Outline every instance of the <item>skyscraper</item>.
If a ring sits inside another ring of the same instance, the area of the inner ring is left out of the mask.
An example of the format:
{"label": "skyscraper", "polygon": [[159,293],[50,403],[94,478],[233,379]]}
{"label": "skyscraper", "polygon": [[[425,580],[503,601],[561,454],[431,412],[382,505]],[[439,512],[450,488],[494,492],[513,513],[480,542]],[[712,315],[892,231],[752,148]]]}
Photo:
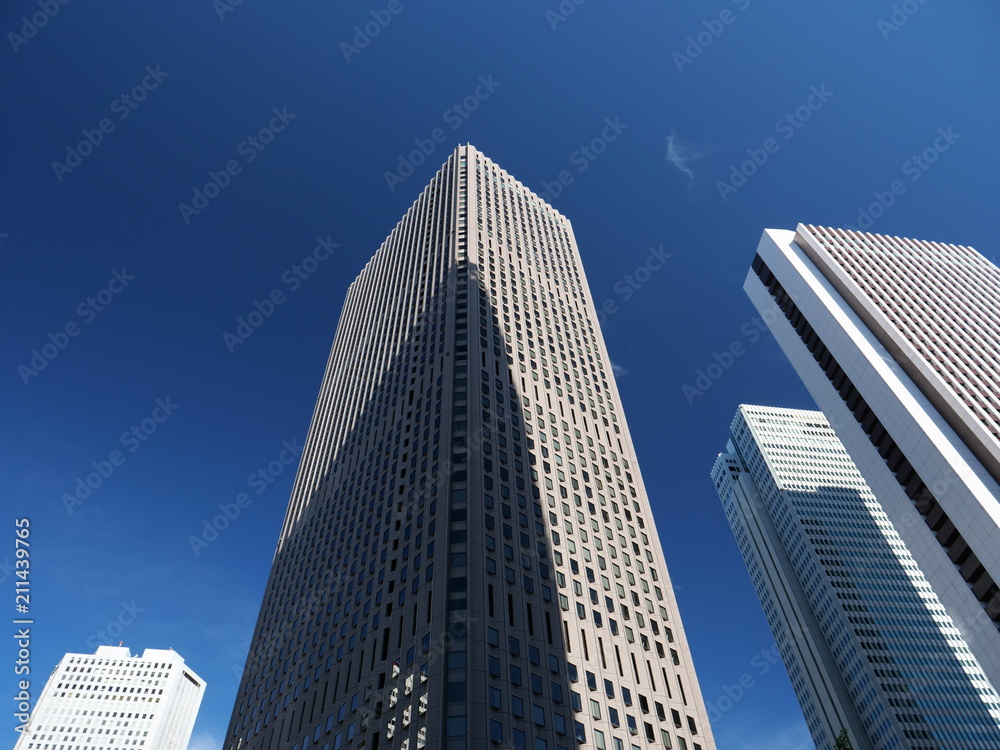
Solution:
{"label": "skyscraper", "polygon": [[827,417],[995,687],[1000,685],[1000,411],[1000,269],[968,247],[801,225],[794,231],[766,230],[744,287],[822,411]]}
{"label": "skyscraper", "polygon": [[968,750],[1000,747],[1000,699],[821,412],[741,405],[732,424],[730,441],[713,466],[712,477],[777,643],[817,748],[832,748],[840,731],[847,728],[854,750],[918,749]]}
{"label": "skyscraper", "polygon": [[166,750],[186,750],[205,689],[205,682],[185,664],[184,659],[172,650],[145,649],[142,656],[132,656],[128,647],[99,646],[94,655],[69,653],[64,656],[51,675],[14,750]]}
{"label": "skyscraper", "polygon": [[334,748],[479,748],[491,746],[559,750],[580,746],[625,750],[638,746],[709,750],[714,742],[596,315],[569,221],[470,145],[453,152],[348,290],[224,745],[228,750]]}

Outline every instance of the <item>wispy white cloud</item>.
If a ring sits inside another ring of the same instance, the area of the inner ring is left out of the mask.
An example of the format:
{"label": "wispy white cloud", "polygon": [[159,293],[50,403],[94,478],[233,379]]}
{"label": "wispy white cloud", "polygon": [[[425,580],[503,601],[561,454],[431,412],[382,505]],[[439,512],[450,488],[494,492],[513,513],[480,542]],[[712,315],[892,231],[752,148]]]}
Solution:
{"label": "wispy white cloud", "polygon": [[664,158],[681,172],[688,176],[689,180],[693,181],[694,173],[690,165],[707,154],[708,150],[700,150],[693,145],[682,141],[672,130],[666,137],[667,146]]}
{"label": "wispy white cloud", "polygon": [[612,370],[616,377],[620,377],[629,373],[627,369],[619,365],[612,362]]}
{"label": "wispy white cloud", "polygon": [[222,742],[214,737],[211,733],[203,732],[192,735],[186,750],[217,750],[222,746]]}

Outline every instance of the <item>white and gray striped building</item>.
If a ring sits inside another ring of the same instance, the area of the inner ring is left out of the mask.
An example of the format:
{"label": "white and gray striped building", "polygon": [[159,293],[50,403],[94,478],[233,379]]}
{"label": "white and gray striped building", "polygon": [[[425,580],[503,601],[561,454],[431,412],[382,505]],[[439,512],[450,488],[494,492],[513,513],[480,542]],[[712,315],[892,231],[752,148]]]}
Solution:
{"label": "white and gray striped building", "polygon": [[797,231],[765,230],[744,287],[821,410],[825,414],[993,684],[1000,688],[1000,353],[1000,269],[969,247],[799,224]]}
{"label": "white and gray striped building", "polygon": [[226,739],[226,750],[525,748],[531,750],[670,748],[708,750],[715,746],[595,310],[569,221],[472,146],[456,148],[350,287],[327,366]]}

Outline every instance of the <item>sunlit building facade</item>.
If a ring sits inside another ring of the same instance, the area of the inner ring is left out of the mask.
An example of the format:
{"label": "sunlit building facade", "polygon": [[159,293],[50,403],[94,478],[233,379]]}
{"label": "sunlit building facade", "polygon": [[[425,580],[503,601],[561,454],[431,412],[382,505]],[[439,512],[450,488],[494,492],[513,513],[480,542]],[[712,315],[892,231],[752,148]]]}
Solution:
{"label": "sunlit building facade", "polygon": [[533,750],[668,748],[707,750],[715,745],[597,318],[569,221],[472,146],[456,148],[350,287],[338,326],[225,742],[226,750],[338,748],[525,748]]}
{"label": "sunlit building facade", "polygon": [[801,225],[795,231],[765,230],[744,287],[821,410],[825,414],[995,687],[1000,686],[1000,421],[1000,269],[969,247]]}
{"label": "sunlit building facade", "polygon": [[67,653],[52,673],[14,750],[186,750],[205,689],[205,683],[175,651],[160,649],[145,649],[142,656],[133,656],[127,647],[100,646],[94,654]]}
{"label": "sunlit building facade", "polygon": [[817,748],[833,748],[840,731],[846,729],[854,750],[968,750],[1000,747],[1000,699],[824,416],[820,412],[741,405],[732,424],[730,441],[713,466],[713,479]]}

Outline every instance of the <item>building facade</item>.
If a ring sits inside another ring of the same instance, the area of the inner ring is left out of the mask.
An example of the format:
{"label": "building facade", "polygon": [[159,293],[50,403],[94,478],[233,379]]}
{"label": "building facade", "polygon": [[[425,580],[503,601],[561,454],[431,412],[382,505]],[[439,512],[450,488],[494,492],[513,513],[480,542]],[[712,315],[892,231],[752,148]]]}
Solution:
{"label": "building facade", "polygon": [[94,655],[67,653],[52,673],[14,749],[21,750],[186,750],[205,689],[205,682],[185,664],[184,659],[172,650],[145,649],[142,656],[132,656],[128,647],[99,646]]}
{"label": "building facade", "polygon": [[744,288],[847,449],[995,687],[1000,684],[1000,457],[1000,270],[972,248],[801,225],[795,231],[765,230]]}
{"label": "building facade", "polygon": [[718,457],[711,474],[786,666],[816,747],[832,749],[841,730],[846,728],[854,750],[919,749],[968,750],[1000,747],[1000,699],[824,416],[819,412],[743,405],[735,415],[726,452]]}
{"label": "building facade", "polygon": [[707,750],[715,746],[576,243],[568,220],[470,145],[455,150],[350,287],[336,333],[225,742],[226,749],[308,750],[312,748],[526,748],[533,750],[668,748]]}

